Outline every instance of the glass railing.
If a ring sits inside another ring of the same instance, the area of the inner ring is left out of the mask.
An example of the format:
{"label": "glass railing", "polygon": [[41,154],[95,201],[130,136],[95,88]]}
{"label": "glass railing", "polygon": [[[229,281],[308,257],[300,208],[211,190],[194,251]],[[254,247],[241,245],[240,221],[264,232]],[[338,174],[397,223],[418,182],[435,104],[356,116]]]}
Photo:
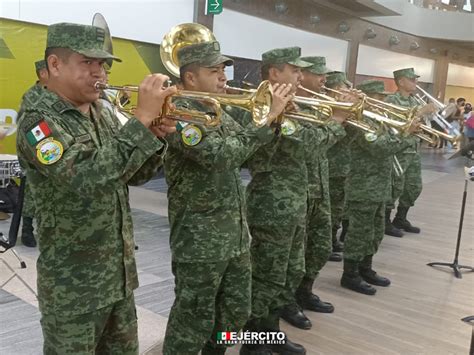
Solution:
{"label": "glass railing", "polygon": [[408,2],[416,6],[435,10],[444,11],[467,12],[472,13],[473,11],[472,7],[474,0],[408,0]]}

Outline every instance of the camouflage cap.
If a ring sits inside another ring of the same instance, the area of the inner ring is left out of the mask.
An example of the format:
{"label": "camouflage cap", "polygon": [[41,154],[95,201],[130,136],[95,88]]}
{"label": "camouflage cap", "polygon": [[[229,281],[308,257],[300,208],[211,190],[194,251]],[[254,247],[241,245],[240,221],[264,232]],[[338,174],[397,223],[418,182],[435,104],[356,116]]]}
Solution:
{"label": "camouflage cap", "polygon": [[345,73],[344,72],[334,71],[327,74],[325,86],[330,87],[334,87],[338,85],[343,84],[347,85],[348,87],[352,87],[352,83],[348,80]]}
{"label": "camouflage cap", "polygon": [[180,67],[193,63],[197,64],[204,67],[210,67],[222,64],[229,66],[233,65],[233,60],[230,58],[222,55],[220,51],[220,44],[216,41],[211,42],[204,42],[190,45],[183,47],[178,50],[177,56]]}
{"label": "camouflage cap", "polygon": [[277,64],[288,64],[303,68],[311,67],[311,63],[304,61],[300,58],[301,54],[301,47],[288,47],[286,48],[279,48],[270,50],[262,54],[262,65]]}
{"label": "camouflage cap", "polygon": [[111,59],[121,62],[122,61],[105,50],[104,49],[104,43],[106,34],[104,29],[95,26],[66,23],[57,23],[48,27],[46,48],[68,48],[78,53],[90,58]]}
{"label": "camouflage cap", "polygon": [[414,78],[416,78],[421,77],[415,73],[414,68],[403,68],[405,69],[400,69],[393,72],[394,78],[397,79],[401,77]]}
{"label": "camouflage cap", "polygon": [[311,67],[307,68],[305,68],[305,70],[317,75],[322,75],[331,72],[331,70],[326,67],[326,59],[325,57],[317,56],[310,56],[308,57],[302,57],[301,59],[307,62],[311,63]]}
{"label": "camouflage cap", "polygon": [[385,91],[384,82],[381,80],[365,80],[356,86],[357,89],[367,94],[379,94],[388,95],[392,93]]}
{"label": "camouflage cap", "polygon": [[41,69],[45,69],[46,67],[46,62],[43,58],[42,60],[39,60],[34,63],[35,64],[35,68],[36,72],[40,71]]}

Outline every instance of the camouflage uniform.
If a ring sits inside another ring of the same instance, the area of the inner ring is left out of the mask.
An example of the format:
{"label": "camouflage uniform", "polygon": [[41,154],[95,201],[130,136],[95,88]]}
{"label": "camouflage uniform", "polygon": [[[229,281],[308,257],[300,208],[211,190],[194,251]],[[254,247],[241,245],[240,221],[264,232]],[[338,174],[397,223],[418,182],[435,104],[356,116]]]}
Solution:
{"label": "camouflage uniform", "polygon": [[[327,125],[316,128],[320,135],[320,145],[316,146],[307,146],[306,161],[308,173],[308,211],[306,219],[307,227],[306,236],[306,246],[305,259],[306,271],[304,279],[302,283],[313,283],[322,268],[326,263],[331,253],[332,248],[331,241],[331,211],[329,177],[329,168],[327,156],[327,150],[345,135],[345,131],[341,125],[333,121],[329,121]],[[307,71],[320,75],[327,73],[326,62],[324,57],[303,57],[302,59],[313,64]],[[307,107],[302,107],[302,111],[311,112]]]}
{"label": "camouflage uniform", "polygon": [[[351,140],[354,138],[347,136],[338,142],[328,150],[327,155],[329,166],[329,189],[331,212],[331,218],[332,242],[334,246],[337,242],[337,231],[343,218],[344,212],[347,178],[350,172],[351,153],[350,148]],[[334,87],[343,83],[350,87],[352,84],[347,79],[345,73],[341,72],[333,72],[328,74],[326,83],[325,85],[330,88]]]}
{"label": "camouflage uniform", "polygon": [[[139,285],[134,255],[133,227],[128,197],[128,185],[142,184],[153,176],[161,164],[161,157],[167,145],[159,140],[134,117],[120,130],[116,118],[97,101],[91,104],[89,117],[51,91],[43,88],[33,88],[40,91],[37,100],[26,104],[18,126],[17,149],[20,162],[28,177],[32,196],[35,202],[40,255],[37,262],[39,307],[41,312],[45,354],[86,353],[107,349],[109,353],[138,354],[137,326],[133,290]],[[96,27],[62,23],[48,27],[47,47],[66,47],[93,58],[114,58],[103,50],[104,31]]]}
{"label": "camouflage uniform", "polygon": [[[186,354],[196,354],[203,348],[203,354],[221,353],[225,347],[216,344],[216,332],[239,331],[248,319],[251,305],[251,271],[249,249],[249,239],[244,192],[240,176],[240,167],[247,158],[262,145],[271,141],[274,137],[273,131],[266,126],[259,128],[251,126],[244,129],[224,112],[220,127],[211,128],[193,124],[181,123],[181,131],[168,137],[169,148],[165,162],[165,169],[168,186],[169,218],[171,229],[170,241],[176,298],[169,317],[163,350],[165,355]],[[222,63],[231,64],[232,60],[221,55],[217,41],[184,47],[177,53],[181,66],[192,63],[202,66],[214,66]],[[179,99],[176,106],[205,112],[209,109],[194,101]]]}
{"label": "camouflage uniform", "polygon": [[[247,163],[253,178],[247,188],[249,226],[252,237],[251,249],[252,257],[252,318],[250,324],[256,329],[279,329],[278,316],[280,307],[295,303],[295,292],[305,273],[305,263],[304,248],[308,193],[307,147],[318,147],[324,138],[316,128],[290,120],[284,120],[278,138],[273,144],[261,147]],[[262,65],[285,63],[301,67],[308,67],[312,64],[299,59],[300,49],[296,47],[268,51],[262,55]]]}

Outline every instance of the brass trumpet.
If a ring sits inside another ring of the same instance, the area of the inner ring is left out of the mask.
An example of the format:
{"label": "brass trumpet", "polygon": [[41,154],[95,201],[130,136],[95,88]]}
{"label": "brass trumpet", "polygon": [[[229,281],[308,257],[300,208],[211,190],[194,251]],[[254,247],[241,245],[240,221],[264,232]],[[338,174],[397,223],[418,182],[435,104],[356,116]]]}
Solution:
{"label": "brass trumpet", "polygon": [[[223,112],[221,105],[226,105],[235,106],[251,112],[252,114],[253,123],[258,127],[265,125],[268,120],[268,115],[272,101],[272,92],[270,83],[264,80],[255,91],[251,93],[240,95],[207,93],[182,90],[178,91],[178,93],[167,98],[163,108],[162,115],[175,120],[189,122],[212,127],[220,125]],[[206,106],[209,106],[212,110],[205,112],[181,108],[171,108],[170,104],[173,100],[180,98],[189,99],[197,101]],[[95,89],[109,89],[116,90],[120,92],[127,91],[138,92],[138,86],[116,86],[110,85],[100,82],[96,82]],[[129,115],[134,113],[120,105],[119,94],[114,104],[120,111]]]}

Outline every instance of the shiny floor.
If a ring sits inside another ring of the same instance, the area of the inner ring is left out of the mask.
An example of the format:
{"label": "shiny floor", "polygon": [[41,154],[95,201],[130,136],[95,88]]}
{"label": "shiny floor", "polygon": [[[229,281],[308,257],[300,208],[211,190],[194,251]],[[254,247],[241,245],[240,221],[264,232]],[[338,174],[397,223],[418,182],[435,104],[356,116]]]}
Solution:
{"label": "shiny floor", "polygon": [[[424,149],[423,154],[423,192],[410,216],[423,229],[420,235],[408,234],[402,239],[386,237],[374,261],[377,271],[392,280],[392,285],[385,289],[380,288],[375,296],[361,295],[339,287],[342,263],[328,262],[317,281],[314,290],[322,299],[333,303],[336,308],[335,314],[306,313],[314,324],[310,331],[297,330],[282,321],[282,326],[292,340],[304,344],[308,354],[468,354],[472,328],[460,319],[474,314],[474,273],[464,273],[462,279],[455,278],[450,268],[429,268],[426,263],[434,261],[451,262],[454,254],[464,182],[463,158],[448,160],[446,151]],[[166,204],[166,184],[163,178],[157,178],[143,187],[131,189],[131,199],[138,250],[137,261],[139,270],[140,286],[136,291],[136,301],[138,306],[140,346],[141,353],[159,354],[170,307],[173,301],[173,278],[171,273]],[[42,340],[36,299],[33,294],[16,278],[0,289],[0,355],[41,354]],[[31,287],[35,287],[35,261],[38,251],[18,245],[15,249],[29,266],[20,271],[18,262],[10,252],[0,255],[0,286],[11,274],[1,259],[13,267]],[[474,265],[474,198],[473,183],[468,183],[469,188],[460,258],[461,264]],[[0,232],[8,231],[10,221],[0,221]],[[236,354],[239,350],[231,349],[227,353]],[[243,177],[246,181],[249,176],[243,172]]]}

